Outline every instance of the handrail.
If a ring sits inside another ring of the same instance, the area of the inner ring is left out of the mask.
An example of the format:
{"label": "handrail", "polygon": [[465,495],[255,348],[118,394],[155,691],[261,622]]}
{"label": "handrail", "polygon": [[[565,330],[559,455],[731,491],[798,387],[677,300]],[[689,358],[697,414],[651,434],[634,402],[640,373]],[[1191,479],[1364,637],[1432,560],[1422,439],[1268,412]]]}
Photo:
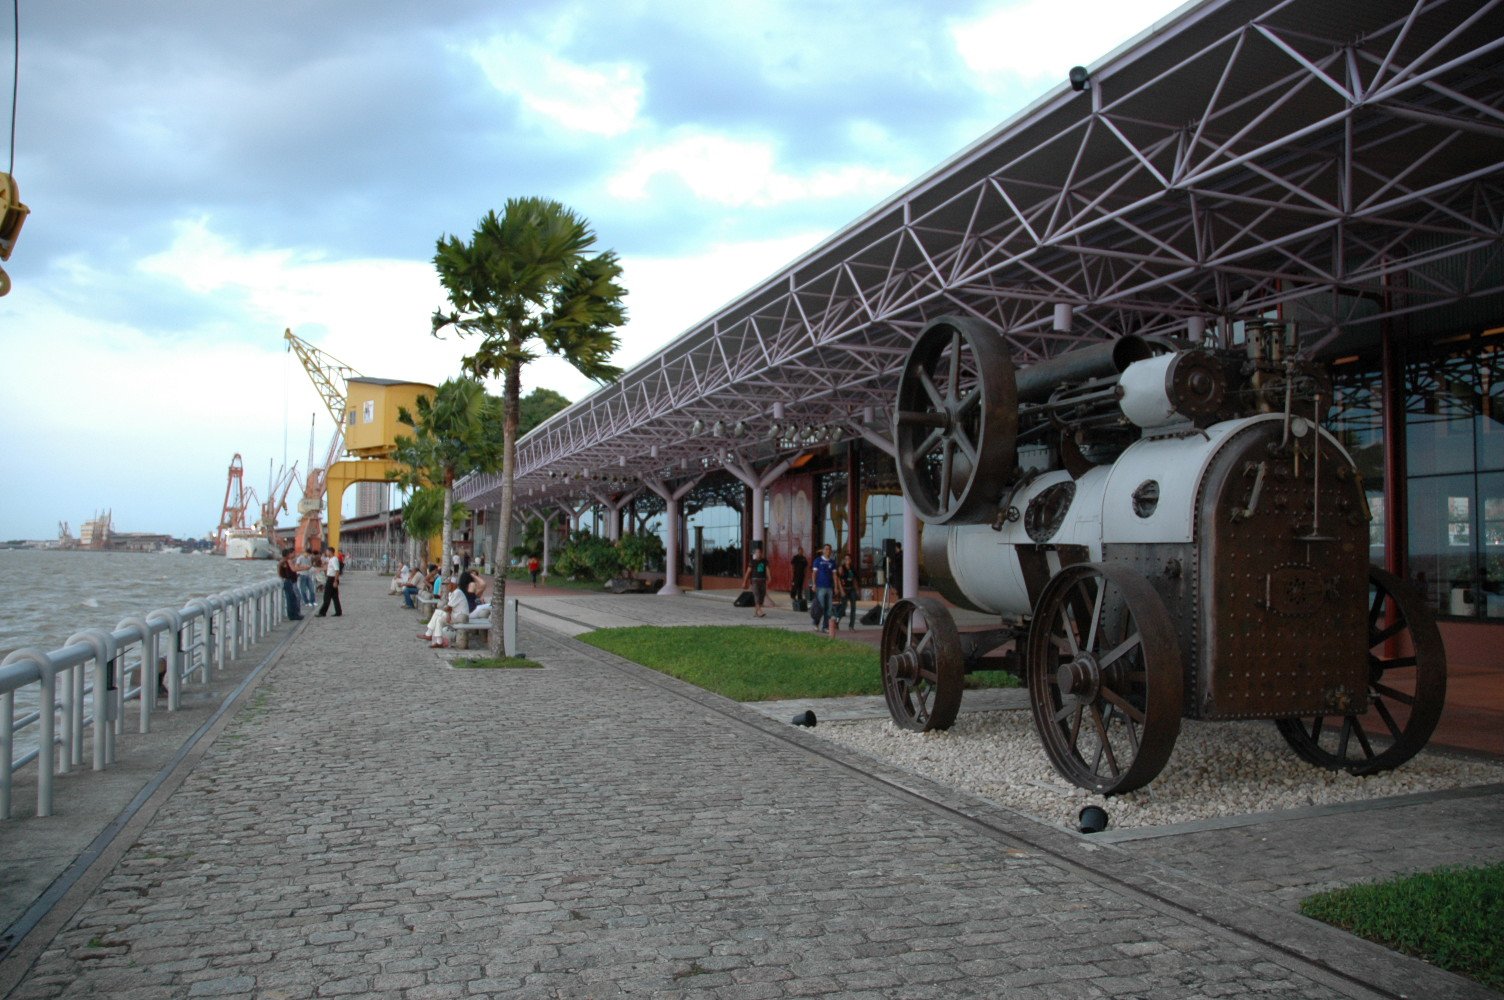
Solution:
{"label": "handrail", "polygon": [[[180,710],[182,687],[197,673],[204,684],[284,619],[281,580],[271,580],[203,598],[190,599],[180,610],[164,609],[122,619],[114,631],[89,627],[73,634],[62,647],[48,652],[31,646],[15,650],[0,661],[0,819],[11,819],[13,774],[35,761],[37,765],[37,817],[52,816],[54,776],[82,764],[84,730],[93,727],[92,770],[103,770],[115,762],[115,736],[123,730],[123,705],[133,694],[140,699],[140,732],[149,733],[154,709],[157,666],[164,662],[168,712]],[[38,709],[19,720],[14,717],[17,692],[36,686]],[[36,746],[16,757],[17,733],[37,728]],[[85,698],[91,698],[91,713],[85,714]]]}

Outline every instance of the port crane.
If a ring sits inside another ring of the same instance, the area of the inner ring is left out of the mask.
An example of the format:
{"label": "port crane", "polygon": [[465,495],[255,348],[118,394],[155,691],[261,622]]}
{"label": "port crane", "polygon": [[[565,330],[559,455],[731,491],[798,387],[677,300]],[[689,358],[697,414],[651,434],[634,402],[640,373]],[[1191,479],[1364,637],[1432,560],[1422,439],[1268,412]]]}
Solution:
{"label": "port crane", "polygon": [[235,453],[228,468],[227,482],[219,524],[214,538],[214,551],[218,554],[225,554],[227,531],[247,529],[246,511],[257,502],[253,489],[245,485],[242,455]]}
{"label": "port crane", "polygon": [[287,508],[287,497],[297,480],[297,467],[295,463],[291,469],[284,467],[276,477],[270,480],[268,492],[269,499],[262,503],[257,526],[274,545],[277,541],[276,531],[278,518]]}
{"label": "port crane", "polygon": [[299,552],[314,550],[323,533],[322,512],[327,485],[328,471],[338,458],[343,444],[348,379],[362,377],[356,370],[292,333],[289,327],[283,334],[288,348],[297,356],[321,397],[334,423],[335,429],[327,447],[323,463],[317,467],[310,463],[304,482],[303,494],[297,505],[300,520],[294,539],[294,548]]}

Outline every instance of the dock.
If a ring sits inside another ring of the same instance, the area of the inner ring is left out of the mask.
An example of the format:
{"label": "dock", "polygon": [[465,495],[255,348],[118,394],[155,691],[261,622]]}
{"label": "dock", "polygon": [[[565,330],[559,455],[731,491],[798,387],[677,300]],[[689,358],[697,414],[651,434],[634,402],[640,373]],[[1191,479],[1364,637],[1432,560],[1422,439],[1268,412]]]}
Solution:
{"label": "dock", "polygon": [[[1312,890],[1455,862],[1504,860],[1504,790],[1496,787],[1289,820],[1102,844],[848,751],[789,724],[787,706],[743,706],[577,642],[571,633],[607,624],[740,623],[726,602],[704,597],[568,597],[512,585],[522,603],[520,649],[544,670],[462,670],[415,638],[418,619],[387,594],[387,580],[356,572],[342,588],[345,615],[285,624],[241,659],[192,707],[109,773],[60,779],[55,817],[0,825],[4,921],[34,916],[0,961],[0,994],[12,997],[387,997],[940,997],[1497,997],[1476,984],[1297,915],[1297,898]],[[786,606],[766,618],[772,627],[800,625]],[[869,699],[845,703],[848,716],[871,710]]]}

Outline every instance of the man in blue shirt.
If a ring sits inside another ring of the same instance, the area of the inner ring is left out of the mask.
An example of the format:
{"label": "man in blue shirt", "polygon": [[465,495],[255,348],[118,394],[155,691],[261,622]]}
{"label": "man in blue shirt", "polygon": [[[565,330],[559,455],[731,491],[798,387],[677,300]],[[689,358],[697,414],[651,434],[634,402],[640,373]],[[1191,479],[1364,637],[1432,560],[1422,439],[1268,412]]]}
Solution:
{"label": "man in blue shirt", "polygon": [[[831,621],[832,601],[836,565],[832,558],[832,545],[826,544],[812,562],[815,593],[815,607],[812,611],[812,616],[815,620],[814,627],[818,630],[828,630]],[[814,612],[818,612],[817,619]]]}

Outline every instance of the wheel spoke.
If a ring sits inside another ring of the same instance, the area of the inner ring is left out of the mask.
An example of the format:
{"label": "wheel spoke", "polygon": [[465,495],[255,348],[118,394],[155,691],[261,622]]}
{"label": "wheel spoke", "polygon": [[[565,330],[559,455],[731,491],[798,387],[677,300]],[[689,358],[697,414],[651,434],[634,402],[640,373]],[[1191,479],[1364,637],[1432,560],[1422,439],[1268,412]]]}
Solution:
{"label": "wheel spoke", "polygon": [[946,409],[943,395],[933,382],[928,371],[921,367],[916,374],[920,384],[936,409],[942,412]]}
{"label": "wheel spoke", "polygon": [[1106,586],[1104,581],[1099,583],[1092,607],[1088,634],[1086,645],[1086,649],[1095,649],[1097,645],[1097,635],[1102,613],[1105,597]]}
{"label": "wheel spoke", "polygon": [[945,434],[944,429],[938,427],[931,430],[915,451],[914,456],[916,461],[923,461],[929,454],[943,439]]}
{"label": "wheel spoke", "polygon": [[953,455],[954,455],[954,440],[952,436],[947,435],[941,445],[941,469],[938,493],[944,502],[943,506],[949,506],[948,501],[953,492],[951,488]]}
{"label": "wheel spoke", "polygon": [[970,411],[978,406],[981,401],[981,390],[979,386],[971,389],[962,397],[957,405],[955,416],[957,421],[968,415]]}
{"label": "wheel spoke", "polygon": [[1402,738],[1402,730],[1383,701],[1376,699],[1373,704],[1376,711],[1385,723],[1393,739],[1397,741]]}
{"label": "wheel spoke", "polygon": [[952,429],[951,440],[955,446],[959,448],[975,469],[979,460],[977,450],[962,427],[957,426]]}
{"label": "wheel spoke", "polygon": [[1103,684],[1101,691],[1101,697],[1113,706],[1128,719],[1143,725],[1146,718],[1145,713],[1128,702],[1120,693]]}
{"label": "wheel spoke", "polygon": [[[1099,762],[1104,753],[1109,767],[1111,776],[1116,778],[1120,773],[1120,769],[1108,738],[1106,727],[1100,714],[1093,705],[1092,712],[1092,719],[1101,743],[1097,757]],[[1098,770],[1094,765],[1093,771]]]}
{"label": "wheel spoke", "polygon": [[1115,647],[1107,654],[1099,659],[1099,666],[1104,670],[1126,654],[1141,646],[1142,640],[1141,633],[1136,632]]}
{"label": "wheel spoke", "polygon": [[1052,720],[1058,723],[1062,721],[1070,714],[1078,710],[1079,706],[1073,703],[1065,703],[1056,711],[1052,714]]}
{"label": "wheel spoke", "polygon": [[1341,759],[1346,759],[1348,746],[1352,732],[1353,724],[1355,720],[1353,716],[1350,715],[1345,717],[1340,732],[1339,743],[1336,756]]}
{"label": "wheel spoke", "polygon": [[1370,744],[1360,719],[1355,716],[1350,717],[1353,730],[1364,753],[1367,759],[1372,759],[1375,754]]}
{"label": "wheel spoke", "polygon": [[1310,737],[1313,743],[1319,744],[1324,728],[1325,716],[1316,716],[1313,721]]}
{"label": "wheel spoke", "polygon": [[947,401],[957,399],[959,380],[962,345],[961,333],[957,329],[952,335],[950,363],[946,393]]}
{"label": "wheel spoke", "polygon": [[[1415,696],[1401,691],[1388,685],[1375,682],[1372,685],[1373,692],[1403,704],[1414,705],[1417,700]],[[1376,698],[1376,704],[1382,704]]]}
{"label": "wheel spoke", "polygon": [[1369,646],[1372,648],[1381,644],[1392,638],[1405,630],[1407,626],[1405,621],[1401,619],[1387,627],[1371,634]]}

